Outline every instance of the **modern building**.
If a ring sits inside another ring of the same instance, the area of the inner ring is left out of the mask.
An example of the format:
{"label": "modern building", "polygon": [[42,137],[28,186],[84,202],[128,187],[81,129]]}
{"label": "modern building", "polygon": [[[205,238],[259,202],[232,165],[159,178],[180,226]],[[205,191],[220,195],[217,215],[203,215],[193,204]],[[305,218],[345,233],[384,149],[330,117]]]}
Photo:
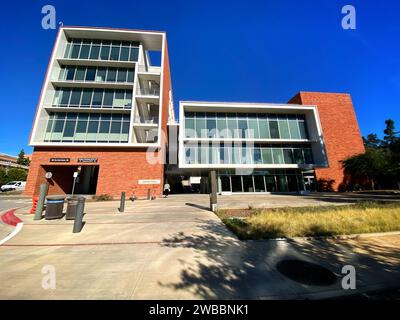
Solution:
{"label": "modern building", "polygon": [[[340,161],[352,155],[365,152],[350,96],[346,94],[300,92],[287,104],[212,102],[185,101],[180,102],[179,159],[179,167],[183,175],[190,177],[194,175],[206,177],[209,170],[216,170],[218,179],[218,191],[222,193],[243,192],[294,192],[322,190],[338,190],[343,182],[344,176]],[[207,179],[203,179],[203,184],[207,184]]]}
{"label": "modern building", "polygon": [[[21,165],[17,163],[18,157],[2,153],[0,153],[0,168],[4,168],[6,170],[13,168],[18,168],[26,170],[30,169],[28,168],[30,167],[23,165]],[[26,155],[25,158],[28,158]]]}
{"label": "modern building", "polygon": [[[156,161],[165,152],[167,121],[174,121],[174,117],[166,34],[163,32],[100,28],[61,27],[58,33],[48,67],[34,121],[30,139],[30,143],[34,148],[26,189],[26,195],[38,194],[41,183],[49,182],[49,194],[72,193],[73,173],[80,168],[80,175],[76,183],[75,192],[83,194],[107,194],[115,196],[124,191],[129,195],[144,196],[150,188],[152,193],[160,194],[162,190],[164,167],[161,161]],[[52,179],[45,179],[46,172],[52,172]]]}
{"label": "modern building", "polygon": [[[158,196],[162,194],[163,183],[167,180],[175,192],[193,189],[208,192],[210,171],[215,169],[218,179],[218,189],[220,193],[263,192],[298,192],[306,190],[339,190],[345,181],[340,161],[352,155],[364,152],[364,148],[350,96],[345,94],[301,92],[284,104],[182,101],[179,106],[179,123],[175,122],[166,37],[164,32],[95,28],[61,27],[53,50],[36,113],[30,143],[34,148],[26,189],[28,195],[38,194],[41,183],[49,183],[49,194],[71,193],[74,171],[81,171],[75,187],[75,193],[118,196],[122,192],[140,197],[152,194]],[[154,54],[159,54],[160,64],[152,63]],[[45,177],[47,172],[52,172],[50,180]]]}

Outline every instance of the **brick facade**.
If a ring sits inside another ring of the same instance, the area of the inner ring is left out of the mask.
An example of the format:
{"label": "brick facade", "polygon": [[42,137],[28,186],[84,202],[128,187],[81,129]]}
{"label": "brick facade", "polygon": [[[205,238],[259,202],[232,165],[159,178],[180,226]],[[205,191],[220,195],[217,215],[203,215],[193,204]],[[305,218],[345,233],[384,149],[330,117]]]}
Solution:
{"label": "brick facade", "polygon": [[364,146],[350,95],[345,94],[310,92],[300,92],[288,102],[290,103],[306,105],[316,105],[318,109],[328,160],[329,167],[315,170],[317,181],[322,182],[326,182],[332,185],[334,191],[340,190],[344,187],[345,179],[342,167],[340,161],[345,159],[351,156],[365,152]]}
{"label": "brick facade", "polygon": [[[33,155],[26,186],[25,194],[31,196],[39,194],[40,184],[46,182],[45,173],[48,170],[53,172],[53,178],[49,180],[49,194],[63,194],[71,190],[73,178],[72,174],[75,168],[80,165],[94,165],[78,163],[78,158],[96,158],[99,168],[96,195],[107,194],[118,197],[124,190],[129,197],[132,193],[139,197],[146,197],[149,187],[154,195],[159,196],[162,194],[162,187],[164,168],[163,164],[152,164],[148,162],[146,156],[157,156],[154,152],[149,153],[144,149],[86,148],[53,148],[35,148]],[[139,185],[137,181],[141,179],[159,179],[161,183],[152,185],[143,184]],[[50,158],[69,158],[71,162],[63,164],[50,162]]]}

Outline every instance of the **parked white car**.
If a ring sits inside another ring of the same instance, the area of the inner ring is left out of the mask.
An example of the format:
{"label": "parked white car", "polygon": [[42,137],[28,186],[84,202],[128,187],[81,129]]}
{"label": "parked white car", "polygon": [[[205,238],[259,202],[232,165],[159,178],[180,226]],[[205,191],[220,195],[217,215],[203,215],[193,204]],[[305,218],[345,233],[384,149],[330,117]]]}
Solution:
{"label": "parked white car", "polygon": [[6,184],[1,186],[1,191],[3,192],[8,191],[12,191],[16,190],[17,191],[21,191],[25,190],[26,181],[12,181]]}

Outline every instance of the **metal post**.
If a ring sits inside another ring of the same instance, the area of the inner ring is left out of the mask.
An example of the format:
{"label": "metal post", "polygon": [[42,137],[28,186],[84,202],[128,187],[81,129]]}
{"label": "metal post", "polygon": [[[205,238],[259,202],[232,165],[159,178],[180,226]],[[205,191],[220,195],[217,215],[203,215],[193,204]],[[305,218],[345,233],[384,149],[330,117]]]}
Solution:
{"label": "metal post", "polygon": [[210,187],[211,191],[210,196],[210,209],[214,212],[216,212],[217,208],[217,185],[216,172],[217,171],[214,170],[210,171]]}
{"label": "metal post", "polygon": [[41,184],[40,187],[40,192],[37,204],[35,213],[34,220],[41,220],[43,211],[46,194],[47,194],[48,186],[47,184]]}
{"label": "metal post", "polygon": [[120,203],[119,212],[124,212],[125,204],[125,197],[126,193],[124,192],[122,192],[121,195]]}
{"label": "metal post", "polygon": [[78,233],[81,231],[83,224],[83,220],[85,199],[82,197],[83,198],[78,198],[77,211],[76,216],[74,221],[73,232],[74,233]]}
{"label": "metal post", "polygon": [[77,177],[74,177],[73,185],[72,190],[71,197],[73,197],[75,188],[76,181]]}

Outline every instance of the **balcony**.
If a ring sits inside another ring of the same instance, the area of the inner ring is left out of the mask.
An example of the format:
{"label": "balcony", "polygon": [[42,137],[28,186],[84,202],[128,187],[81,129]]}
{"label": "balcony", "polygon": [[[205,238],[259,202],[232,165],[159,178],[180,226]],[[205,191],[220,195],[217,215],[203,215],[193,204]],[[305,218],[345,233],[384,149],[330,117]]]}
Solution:
{"label": "balcony", "polygon": [[159,97],[160,91],[160,89],[158,88],[138,88],[137,91],[137,95],[142,96],[152,96]]}

